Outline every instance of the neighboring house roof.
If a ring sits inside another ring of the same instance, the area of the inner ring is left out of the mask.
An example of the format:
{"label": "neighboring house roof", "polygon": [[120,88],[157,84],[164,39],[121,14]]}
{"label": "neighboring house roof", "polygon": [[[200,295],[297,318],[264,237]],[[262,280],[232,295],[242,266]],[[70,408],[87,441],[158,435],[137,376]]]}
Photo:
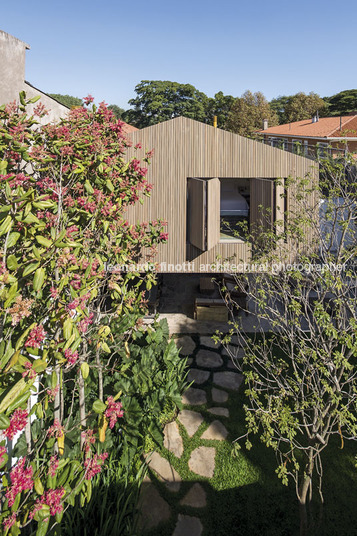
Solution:
{"label": "neighboring house roof", "polygon": [[258,133],[266,135],[291,136],[305,138],[307,137],[318,138],[351,137],[357,137],[357,115],[351,116],[324,117],[315,122],[309,119],[271,127],[263,130],[259,130]]}
{"label": "neighboring house roof", "polygon": [[139,130],[139,129],[132,125],[128,124],[124,122],[123,123],[123,131],[128,134],[128,133],[133,132]]}

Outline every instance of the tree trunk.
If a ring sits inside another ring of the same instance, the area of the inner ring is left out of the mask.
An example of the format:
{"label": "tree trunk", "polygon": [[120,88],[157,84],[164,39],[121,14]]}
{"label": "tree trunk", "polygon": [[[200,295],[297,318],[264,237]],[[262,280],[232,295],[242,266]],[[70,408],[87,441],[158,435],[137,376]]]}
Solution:
{"label": "tree trunk", "polygon": [[305,477],[300,490],[299,504],[300,524],[300,536],[308,536],[308,524],[307,507],[306,503],[308,492],[311,482],[311,477]]}

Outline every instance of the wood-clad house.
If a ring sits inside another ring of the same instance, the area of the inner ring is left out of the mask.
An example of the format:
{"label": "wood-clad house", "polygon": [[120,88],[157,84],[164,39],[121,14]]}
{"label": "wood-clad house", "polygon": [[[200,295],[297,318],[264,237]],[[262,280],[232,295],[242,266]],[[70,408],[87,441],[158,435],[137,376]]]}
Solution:
{"label": "wood-clad house", "polygon": [[[239,221],[252,225],[261,217],[260,206],[270,208],[271,225],[276,218],[283,218],[284,211],[293,194],[288,188],[284,197],[284,179],[288,177],[304,177],[308,174],[316,178],[318,172],[312,160],[290,153],[184,117],[180,117],[127,134],[133,145],[127,151],[127,157],[142,158],[147,150],[155,149],[148,173],[148,180],[154,185],[151,198],[144,200],[144,204],[128,208],[128,218],[131,223],[160,219],[168,220],[168,243],[160,245],[156,259],[162,272],[185,272],[185,263],[191,263],[186,269],[191,272],[211,272],[209,265],[216,263],[217,258],[237,263],[250,261],[250,248],[243,236],[237,237],[229,230]],[[140,144],[142,148],[138,150],[133,149],[136,144]],[[212,271],[219,271],[216,265]],[[276,179],[282,179],[278,185]]]}

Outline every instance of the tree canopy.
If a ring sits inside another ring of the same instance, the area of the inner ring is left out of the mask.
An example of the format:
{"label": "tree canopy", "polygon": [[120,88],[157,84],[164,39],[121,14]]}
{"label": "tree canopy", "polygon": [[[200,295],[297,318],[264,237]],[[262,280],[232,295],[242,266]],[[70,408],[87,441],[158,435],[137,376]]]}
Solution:
{"label": "tree canopy", "polygon": [[328,115],[334,116],[345,115],[352,112],[357,111],[357,89],[348,90],[342,91],[330,97],[325,97],[325,101],[327,102],[328,106]]}
{"label": "tree canopy", "polygon": [[126,120],[131,124],[139,128],[143,128],[164,121],[177,117],[182,116],[204,122],[206,115],[207,96],[191,85],[168,81],[153,81],[143,80],[136,86],[135,91],[138,96],[128,102],[134,108],[129,110],[126,115]]}
{"label": "tree canopy", "polygon": [[252,93],[251,91],[247,91],[239,98],[237,98],[233,104],[226,123],[226,129],[244,136],[254,136],[256,131],[262,128],[263,120],[267,119],[270,126],[278,125],[278,117],[271,107],[269,103],[261,92]]}
{"label": "tree canopy", "polygon": [[309,119],[318,112],[323,114],[327,109],[327,104],[318,94],[311,92],[307,94],[300,92],[289,97],[285,106],[283,118],[284,122],[291,122]]}
{"label": "tree canopy", "polygon": [[72,95],[52,94],[52,93],[48,95],[61,103],[69,108],[71,108],[75,106],[83,106],[83,100],[77,97],[71,96]]}

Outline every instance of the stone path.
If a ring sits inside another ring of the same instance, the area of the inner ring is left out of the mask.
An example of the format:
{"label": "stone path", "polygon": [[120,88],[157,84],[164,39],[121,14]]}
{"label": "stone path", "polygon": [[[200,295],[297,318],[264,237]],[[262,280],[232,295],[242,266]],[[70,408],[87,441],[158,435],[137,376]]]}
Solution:
{"label": "stone path", "polygon": [[[204,484],[214,477],[216,466],[216,442],[229,440],[229,433],[226,427],[229,423],[229,409],[223,406],[229,401],[229,393],[237,391],[242,383],[242,377],[225,350],[208,336],[185,335],[175,339],[181,355],[189,357],[190,369],[187,380],[195,382],[184,394],[182,400],[185,407],[180,411],[175,421],[167,424],[164,430],[164,449],[162,454],[155,452],[148,454],[146,458],[150,471],[142,489],[139,507],[141,513],[140,526],[143,534],[171,520],[173,528],[168,536],[201,536],[204,526],[204,516],[205,508],[209,507]],[[186,493],[180,492],[183,479],[173,465],[175,461],[184,460],[185,467],[192,473],[193,481]],[[236,360],[242,359],[244,352],[237,340],[231,345]],[[190,442],[194,441],[196,445],[185,453],[184,440],[188,449]],[[187,507],[192,510],[192,515],[186,515]],[[156,481],[161,482],[161,487],[156,485]],[[171,507],[174,502],[176,506],[175,510]],[[194,482],[195,476],[200,482]]]}

